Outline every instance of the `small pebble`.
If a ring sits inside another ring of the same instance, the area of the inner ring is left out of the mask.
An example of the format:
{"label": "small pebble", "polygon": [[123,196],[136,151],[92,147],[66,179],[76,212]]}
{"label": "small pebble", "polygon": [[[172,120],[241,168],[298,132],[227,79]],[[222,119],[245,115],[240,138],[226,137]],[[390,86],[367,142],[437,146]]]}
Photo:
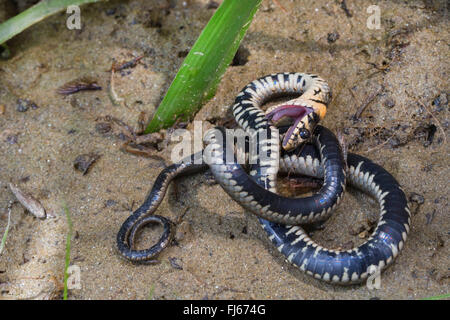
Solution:
{"label": "small pebble", "polygon": [[32,108],[34,110],[38,108],[39,108],[33,101],[26,99],[18,99],[17,101],[17,105],[16,110],[19,112],[25,112],[30,108]]}
{"label": "small pebble", "polygon": [[388,98],[384,101],[383,105],[388,108],[393,108],[395,106],[395,102],[392,98]]}
{"label": "small pebble", "polygon": [[106,201],[105,206],[107,207],[111,207],[116,205],[117,203],[117,202],[111,199],[110,199]]}
{"label": "small pebble", "polygon": [[28,111],[29,107],[29,103],[28,100],[20,99],[18,99],[17,102],[16,110],[19,112],[24,112]]}
{"label": "small pebble", "polygon": [[340,36],[338,32],[334,31],[336,32],[328,33],[327,37],[327,41],[330,43],[333,43],[338,40]]}
{"label": "small pebble", "polygon": [[18,142],[18,138],[17,135],[9,135],[8,137],[7,135],[6,141],[7,143],[12,144],[16,144]]}
{"label": "small pebble", "polygon": [[437,111],[441,111],[444,106],[448,105],[448,101],[447,94],[445,93],[441,93],[439,96],[434,99],[432,103],[437,109]]}

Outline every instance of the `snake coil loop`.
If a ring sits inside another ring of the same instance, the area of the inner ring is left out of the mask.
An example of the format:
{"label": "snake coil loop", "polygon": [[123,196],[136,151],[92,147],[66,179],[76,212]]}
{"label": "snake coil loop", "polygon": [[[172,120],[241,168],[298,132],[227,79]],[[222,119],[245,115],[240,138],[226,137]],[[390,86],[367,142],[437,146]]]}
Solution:
{"label": "snake coil loop", "polygon": [[[195,164],[193,160],[202,155],[195,154],[187,161],[167,167],[160,174],[143,204],[124,222],[117,235],[117,245],[122,256],[132,261],[143,262],[151,260],[161,252],[169,243],[173,233],[173,226],[170,220],[153,214],[159,206],[172,179],[183,174],[198,172],[210,168],[217,181],[229,195],[246,209],[259,216],[260,223],[277,249],[293,264],[309,275],[324,281],[340,284],[357,283],[366,279],[374,267],[380,271],[392,263],[404,245],[411,223],[406,197],[395,178],[385,170],[368,159],[349,152],[345,163],[342,151],[336,138],[329,130],[316,124],[326,115],[326,109],[331,97],[331,92],[326,82],[316,75],[300,73],[281,73],[262,77],[245,86],[238,95],[232,108],[236,121],[245,131],[258,131],[256,163],[250,166],[250,176],[236,160],[226,162],[226,144],[221,140],[224,136],[221,128],[210,134],[210,144],[215,145],[210,164]],[[380,207],[380,218],[377,226],[367,241],[358,247],[350,250],[333,250],[322,247],[309,238],[300,225],[326,219],[340,202],[347,182],[377,199]],[[276,194],[275,181],[278,169],[282,172],[292,172],[324,179],[323,187],[314,196],[303,198],[287,198]],[[165,229],[159,242],[147,250],[133,250],[133,244],[136,233],[142,226],[150,222],[162,224]],[[296,94],[301,96],[270,108],[265,112],[260,108],[268,99],[285,94]],[[283,118],[290,118],[293,122],[281,141],[283,152],[280,157],[278,131],[274,126]]]}

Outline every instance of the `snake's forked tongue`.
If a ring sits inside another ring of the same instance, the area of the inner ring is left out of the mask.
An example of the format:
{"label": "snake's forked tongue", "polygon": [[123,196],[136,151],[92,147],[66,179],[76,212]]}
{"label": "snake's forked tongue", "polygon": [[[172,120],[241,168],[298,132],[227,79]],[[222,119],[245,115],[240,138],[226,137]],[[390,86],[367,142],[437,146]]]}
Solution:
{"label": "snake's forked tongue", "polygon": [[296,105],[283,105],[279,107],[266,114],[266,118],[270,120],[274,123],[285,117],[288,117],[295,120],[293,125],[289,127],[284,139],[283,144],[284,146],[287,141],[300,121],[307,115],[312,112],[312,109],[304,106]]}

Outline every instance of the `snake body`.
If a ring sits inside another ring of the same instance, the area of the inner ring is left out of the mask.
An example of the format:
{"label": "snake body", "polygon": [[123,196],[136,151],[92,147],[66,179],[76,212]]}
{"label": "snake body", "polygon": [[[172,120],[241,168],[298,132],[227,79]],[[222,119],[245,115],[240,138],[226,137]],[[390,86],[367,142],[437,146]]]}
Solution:
{"label": "snake body", "polygon": [[[312,241],[300,226],[284,226],[260,219],[264,229],[272,242],[288,261],[308,274],[324,281],[341,284],[356,283],[364,281],[368,276],[376,271],[380,272],[393,262],[403,247],[410,229],[410,213],[405,195],[400,186],[393,176],[380,166],[368,159],[350,152],[347,157],[348,171],[348,180],[352,186],[367,193],[377,200],[380,207],[380,218],[375,229],[366,242],[359,246],[350,250],[331,250],[323,247]],[[299,157],[295,155],[283,157],[280,162],[281,171],[289,170],[293,172],[318,177],[323,176],[324,172],[317,159],[318,153],[313,147],[303,152],[313,159],[311,167],[300,165]]]}
{"label": "snake body", "polygon": [[[367,242],[357,248],[345,251],[329,250],[314,243],[298,224],[326,219],[340,200],[345,189],[345,165],[342,154],[333,134],[316,123],[325,115],[331,93],[326,83],[319,76],[297,73],[286,73],[267,76],[254,81],[245,87],[237,97],[233,110],[237,122],[249,133],[257,136],[258,153],[250,169],[250,177],[234,158],[231,162],[225,157],[226,151],[221,134],[210,133],[210,146],[215,146],[207,164],[194,164],[195,154],[189,161],[169,166],[160,173],[150,193],[144,202],[123,224],[117,236],[118,248],[123,257],[133,261],[149,261],[167,246],[173,233],[172,223],[167,219],[153,214],[161,202],[171,180],[179,175],[203,170],[209,167],[222,187],[245,208],[260,216],[260,222],[271,240],[290,262],[316,278],[335,283],[348,283],[359,282],[367,278],[371,265],[381,269],[390,264],[402,248],[409,230],[410,218],[405,195],[393,177],[382,168],[365,158],[352,154],[347,155],[349,183],[375,197],[381,206],[381,217],[377,227]],[[277,169],[324,178],[324,185],[316,195],[307,198],[291,199],[274,194]],[[150,222],[160,223],[166,227],[161,240],[148,250],[133,250],[133,241],[138,229]],[[276,121],[286,116],[294,119],[294,124],[287,132],[282,142],[283,149],[292,150],[311,138],[315,146],[305,145],[300,152],[286,154],[280,158],[278,149],[279,137],[270,120]],[[299,97],[270,109],[266,113],[259,107],[269,99],[286,93],[301,94]]]}
{"label": "snake body", "polygon": [[[156,211],[164,197],[170,183],[174,178],[179,177],[185,174],[192,174],[208,168],[207,164],[194,164],[195,154],[193,154],[188,161],[183,162],[171,165],[164,169],[158,176],[152,188],[141,206],[132,213],[123,223],[117,235],[117,247],[121,255],[126,259],[136,262],[152,262],[155,257],[168,245],[173,236],[174,227],[172,222],[168,219],[159,215],[152,214]],[[142,250],[134,250],[134,242],[137,231],[149,223],[154,223],[161,224],[164,228],[163,234],[157,243],[148,249]]]}
{"label": "snake body", "polygon": [[344,169],[345,165],[337,139],[331,131],[321,126],[316,126],[313,138],[314,144],[322,156],[316,158],[321,159],[321,166],[324,170],[322,176],[324,180],[323,185],[319,191],[312,196],[301,198],[288,198],[268,191],[254,179],[246,173],[245,169],[236,161],[227,161],[226,147],[222,146],[226,144],[226,135],[222,128],[217,128],[208,132],[207,139],[211,140],[209,146],[214,152],[208,162],[211,170],[216,180],[231,197],[247,210],[260,217],[278,223],[296,225],[326,220],[340,201],[345,190],[346,178]]}

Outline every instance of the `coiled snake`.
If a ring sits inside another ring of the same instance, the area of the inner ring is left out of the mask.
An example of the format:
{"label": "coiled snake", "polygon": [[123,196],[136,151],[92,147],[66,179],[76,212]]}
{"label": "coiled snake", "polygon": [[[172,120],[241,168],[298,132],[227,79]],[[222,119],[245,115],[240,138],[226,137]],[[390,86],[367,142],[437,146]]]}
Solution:
{"label": "coiled snake", "polygon": [[[410,225],[410,214],[405,196],[396,180],[384,169],[364,157],[349,153],[345,162],[337,139],[328,129],[315,125],[324,117],[331,94],[327,84],[319,76],[297,73],[284,73],[263,77],[247,85],[237,96],[233,109],[234,116],[241,127],[248,132],[256,146],[256,154],[247,156],[252,163],[249,176],[236,159],[236,154],[229,162],[227,150],[231,149],[224,130],[220,127],[208,133],[209,144],[204,151],[205,163],[195,165],[194,160],[202,155],[194,154],[182,163],[170,165],[160,173],[144,203],[123,223],[117,235],[117,246],[122,256],[129,260],[139,262],[149,262],[168,245],[173,234],[173,223],[166,218],[153,214],[159,206],[172,179],[181,175],[189,174],[210,168],[217,181],[229,195],[246,209],[259,216],[259,220],[270,239],[287,260],[308,274],[324,281],[341,284],[360,282],[367,278],[373,267],[381,271],[393,261],[403,247]],[[345,190],[346,179],[350,184],[376,198],[380,206],[380,221],[368,240],[357,248],[345,251],[326,249],[312,241],[299,225],[326,219],[340,201]],[[318,193],[306,198],[288,198],[275,194],[275,180],[278,170],[322,178],[324,182]],[[159,242],[148,250],[133,250],[137,230],[149,223],[161,223],[164,227],[164,232]],[[272,124],[287,116],[295,122],[287,131],[282,141],[283,155],[279,153],[279,134]],[[297,98],[271,108],[264,112],[260,107],[264,102],[276,96],[286,94],[301,94]]]}

